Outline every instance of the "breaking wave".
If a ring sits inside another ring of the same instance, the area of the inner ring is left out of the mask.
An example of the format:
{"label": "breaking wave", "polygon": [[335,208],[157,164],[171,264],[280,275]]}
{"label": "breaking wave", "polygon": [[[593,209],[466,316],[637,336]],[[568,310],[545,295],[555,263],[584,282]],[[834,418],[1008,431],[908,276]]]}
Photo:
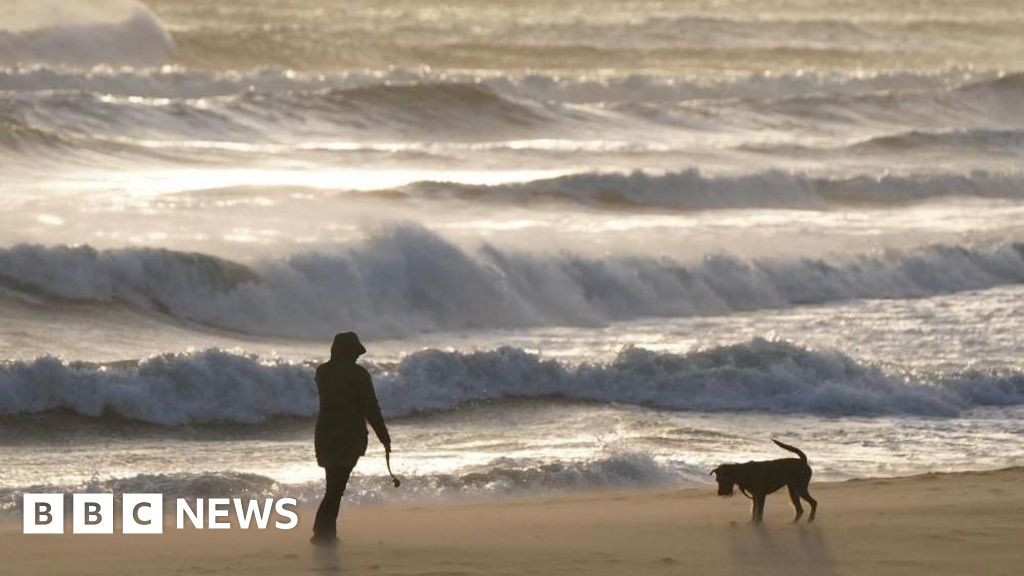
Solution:
{"label": "breaking wave", "polygon": [[821,99],[829,94],[851,96],[885,92],[933,92],[950,90],[969,98],[995,97],[1009,105],[1024,79],[1024,73],[987,76],[972,70],[954,68],[940,72],[879,72],[871,74],[806,73],[802,74],[755,74],[714,82],[695,79],[642,74],[604,77],[578,77],[537,73],[524,74],[442,71],[419,68],[378,71],[359,70],[326,74],[314,74],[278,69],[214,72],[170,66],[148,69],[98,67],[90,70],[71,70],[42,66],[19,66],[0,70],[0,91],[18,91],[25,94],[70,91],[150,98],[194,99],[247,93],[313,92],[325,90],[446,83],[480,85],[496,92],[534,100],[579,104],[633,103],[648,102],[673,103],[700,100],[727,99],[780,99],[806,96]]}
{"label": "breaking wave", "polygon": [[156,249],[132,248],[100,251],[90,247],[20,245],[0,250],[0,284],[44,298],[109,303],[155,310],[175,318],[250,334],[304,338],[332,336],[338,326],[353,326],[368,337],[400,337],[434,331],[564,325],[589,326],[636,318],[697,316],[865,298],[914,298],[1024,282],[1024,245],[1015,242],[986,247],[934,245],[907,251],[890,250],[856,255],[836,255],[818,259],[746,259],[716,253],[688,266],[667,258],[627,257],[596,259],[570,255],[529,255],[485,245],[475,252],[460,248],[433,233],[413,225],[384,230],[366,241],[331,253],[313,252],[245,265],[211,256]]}
{"label": "breaking wave", "polygon": [[[0,65],[30,64],[39,63],[91,67],[99,64],[141,66],[161,65],[170,61],[174,46],[170,36],[153,13],[141,3],[123,0],[112,0],[103,5],[91,3],[76,11],[74,6],[46,6],[54,2],[41,2],[37,10],[44,17],[31,28],[6,29],[0,28]],[[64,19],[53,19],[64,14]]]}
{"label": "breaking wave", "polygon": [[[911,414],[933,416],[956,416],[961,410],[982,405],[1012,405],[1024,403],[1024,376],[975,373],[920,382],[894,377],[837,352],[809,350],[783,341],[758,340],[683,354],[659,353],[632,347],[624,348],[612,361],[570,365],[515,348],[466,353],[426,350],[407,356],[395,365],[371,365],[383,411],[392,417],[456,408],[466,403],[513,398],[557,397],[575,400],[621,403],[670,410],[701,411],[762,411],[832,415]],[[165,355],[132,362],[105,364],[66,363],[51,357],[0,364],[0,415],[10,417],[64,410],[91,417],[107,416],[166,425],[217,423],[255,423],[277,418],[315,416],[317,404],[312,365],[276,362],[215,350]]]}
{"label": "breaking wave", "polygon": [[[706,482],[706,471],[694,467],[690,470],[660,463],[647,454],[634,452],[614,452],[589,460],[544,462],[527,459],[502,458],[453,473],[414,475],[405,475],[402,480],[402,491],[388,490],[389,479],[355,472],[346,490],[346,501],[357,503],[388,501],[412,501],[499,496],[534,495],[567,491],[664,486],[683,480]],[[20,511],[22,493],[114,493],[116,499],[126,493],[159,493],[168,502],[181,498],[267,498],[292,497],[305,504],[316,504],[323,494],[323,482],[285,483],[257,474],[224,471],[220,472],[149,474],[91,480],[72,485],[40,485],[12,488],[0,488],[0,513]]]}
{"label": "breaking wave", "polygon": [[[950,123],[968,130],[997,132],[1015,119],[1024,120],[1024,110],[1017,96],[1021,73],[973,82],[969,73],[879,75],[860,78],[841,76],[756,76],[712,84],[647,76],[598,80],[538,75],[510,76],[420,71],[358,72],[319,76],[277,71],[207,73],[179,69],[129,70],[98,69],[84,72],[22,67],[0,71],[0,93],[6,93],[4,117],[33,128],[101,137],[166,140],[194,139],[253,143],[310,142],[315,140],[372,142],[418,139],[429,141],[500,141],[504,138],[596,137],[636,139],[637,129],[657,143],[681,130],[709,133],[760,133],[781,121],[803,125],[814,132],[823,121],[858,125],[881,121],[920,133]],[[980,142],[1006,143],[997,135]],[[959,138],[964,147],[974,140]]]}
{"label": "breaking wave", "polygon": [[76,144],[85,149],[111,141],[143,147],[150,142],[206,142],[213,143],[282,144],[282,139],[308,145],[311,141],[392,142],[414,139],[470,141],[523,136],[535,128],[557,126],[559,121],[550,105],[500,94],[481,84],[429,83],[397,85],[373,85],[341,88],[285,89],[279,92],[243,91],[237,94],[205,98],[144,98],[68,90],[20,94],[5,100],[0,112],[0,122],[77,137]]}
{"label": "breaking wave", "polygon": [[1020,154],[1024,147],[1024,130],[1000,130],[972,129],[935,132],[913,131],[899,134],[876,137],[850,147],[856,151],[885,152],[905,152],[942,150],[964,153],[974,152],[983,154],[1004,153]]}
{"label": "breaking wave", "polygon": [[978,171],[967,174],[943,174],[864,176],[829,178],[775,170],[736,176],[702,174],[699,170],[691,169],[674,173],[654,174],[638,171],[628,174],[602,173],[582,173],[523,183],[491,185],[471,185],[441,182],[421,182],[404,187],[400,192],[413,196],[450,197],[504,203],[539,201],[578,203],[603,207],[643,207],[694,210],[741,208],[823,209],[837,205],[895,205],[946,197],[963,197],[1017,199],[1024,198],[1024,176],[1013,174],[1000,174]]}
{"label": "breaking wave", "polygon": [[[453,91],[470,92],[470,87],[513,99],[568,104],[648,104],[671,105],[692,101],[733,100],[768,103],[775,112],[804,112],[829,103],[829,98],[838,99],[837,104],[848,98],[879,99],[889,106],[903,94],[912,97],[931,94],[947,95],[989,107],[1020,109],[1017,96],[1024,72],[976,81],[974,72],[954,69],[941,73],[879,73],[871,75],[808,74],[794,75],[753,75],[720,82],[708,82],[643,74],[608,78],[567,77],[539,74],[500,74],[445,72],[425,70],[355,71],[325,75],[296,73],[290,70],[264,69],[246,72],[208,72],[171,67],[152,69],[112,68],[101,67],[85,71],[25,66],[0,70],[0,91],[41,96],[58,93],[134,97],[145,99],[192,100],[245,95],[293,95],[297,102],[300,96],[359,90],[392,98],[388,91],[393,90],[397,98],[422,91],[427,98],[433,87],[454,86]],[[469,100],[479,97],[469,93]]]}

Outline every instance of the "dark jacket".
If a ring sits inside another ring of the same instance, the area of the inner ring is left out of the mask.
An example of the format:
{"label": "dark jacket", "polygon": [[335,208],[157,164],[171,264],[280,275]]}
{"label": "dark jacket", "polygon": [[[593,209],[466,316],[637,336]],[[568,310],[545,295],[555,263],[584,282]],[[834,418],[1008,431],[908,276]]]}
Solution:
{"label": "dark jacket", "polygon": [[368,436],[366,422],[371,425],[382,444],[390,447],[390,437],[383,419],[370,374],[362,367],[351,361],[333,359],[317,367],[316,380],[319,396],[319,410],[315,431],[315,448],[318,465],[325,468],[352,466],[358,457],[366,453]]}

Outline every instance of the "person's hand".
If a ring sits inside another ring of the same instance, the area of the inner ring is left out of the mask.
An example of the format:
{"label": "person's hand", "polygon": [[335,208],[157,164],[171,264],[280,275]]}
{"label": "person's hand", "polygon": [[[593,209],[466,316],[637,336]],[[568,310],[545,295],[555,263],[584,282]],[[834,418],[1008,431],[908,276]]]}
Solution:
{"label": "person's hand", "polygon": [[385,443],[384,444],[384,448],[387,454],[390,454],[391,452],[391,442],[389,441]]}

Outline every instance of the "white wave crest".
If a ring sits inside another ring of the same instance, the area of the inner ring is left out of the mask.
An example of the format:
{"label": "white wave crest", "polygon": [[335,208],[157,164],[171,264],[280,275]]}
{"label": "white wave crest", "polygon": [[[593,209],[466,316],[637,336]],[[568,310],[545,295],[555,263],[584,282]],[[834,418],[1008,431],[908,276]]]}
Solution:
{"label": "white wave crest", "polygon": [[[102,2],[91,2],[77,9],[70,3],[49,1],[35,2],[31,14],[20,15],[16,13],[3,20],[7,26],[0,27],[0,65],[11,65],[41,63],[85,67],[90,67],[101,64],[143,66],[161,65],[169,62],[174,47],[170,36],[153,13],[143,4],[121,0],[106,0]],[[34,14],[41,18],[27,18]]]}
{"label": "white wave crest", "polygon": [[[674,131],[691,134],[760,133],[764,123],[795,122],[817,133],[821,126],[885,122],[902,132],[926,133],[941,125],[992,133],[1024,117],[1013,76],[971,83],[967,74],[853,77],[756,77],[706,84],[645,76],[602,80],[535,75],[509,76],[421,71],[355,72],[319,76],[277,70],[213,73],[171,68],[129,70],[102,67],[81,72],[35,66],[0,70],[0,90],[15,95],[3,116],[28,128],[97,139],[77,142],[84,147],[108,141],[193,140],[297,145],[315,142],[497,142],[559,138],[591,140],[596,133],[606,140],[635,140],[638,129],[650,134],[657,147],[667,146],[662,137]],[[794,152],[801,154],[872,153],[878,146],[835,147],[850,141],[842,138],[825,148],[802,149],[789,143],[765,144],[759,140],[740,147],[765,153]],[[982,152],[994,144],[1016,153],[1020,138],[997,136],[964,139],[953,134],[933,140],[932,145],[953,143],[965,150]],[[889,130],[879,135],[885,145]]]}
{"label": "white wave crest", "polygon": [[180,424],[196,422],[228,422],[249,423],[262,421],[272,417],[309,416],[315,412],[317,403],[310,370],[306,367],[287,364],[264,364],[251,357],[210,350],[202,353],[159,356],[136,362],[108,365],[65,363],[49,356],[34,361],[9,363],[0,367],[0,415],[35,413],[64,409],[87,416],[111,416],[161,424]]}
{"label": "white wave crest", "polygon": [[[500,458],[484,464],[448,473],[403,476],[402,491],[388,490],[389,479],[361,474],[358,468],[345,491],[348,502],[411,501],[543,494],[579,490],[664,486],[684,480],[706,481],[706,471],[692,466],[672,466],[658,462],[648,454],[637,452],[610,452],[590,459],[546,462],[529,459]],[[220,472],[148,474],[92,480],[74,485],[42,485],[0,488],[0,513],[20,511],[22,493],[114,493],[116,498],[125,493],[161,493],[169,503],[177,498],[231,497],[236,498],[267,498],[292,497],[302,503],[316,504],[323,495],[323,482],[285,483],[257,474],[224,471]]]}
{"label": "white wave crest", "polygon": [[611,208],[625,207],[653,207],[686,210],[701,210],[735,208],[761,208],[822,209],[835,205],[861,205],[865,204],[896,205],[945,197],[1024,198],[1024,179],[1020,175],[1000,174],[978,171],[967,174],[941,174],[864,176],[829,178],[775,170],[735,176],[713,176],[692,169],[679,172],[658,174],[635,171],[629,174],[605,173],[582,173],[522,183],[491,185],[469,185],[441,182],[420,182],[401,189],[409,195],[464,197],[477,201],[516,203],[535,201],[571,202]]}
{"label": "white wave crest", "polygon": [[1002,76],[980,74],[974,70],[954,68],[938,73],[914,72],[863,74],[757,74],[711,82],[702,79],[640,74],[604,77],[562,75],[467,72],[415,68],[374,71],[361,70],[324,74],[262,67],[255,70],[214,72],[178,67],[163,67],[158,69],[102,68],[87,70],[71,70],[42,66],[25,66],[0,71],[0,90],[37,91],[75,90],[115,95],[160,98],[199,98],[253,92],[264,93],[438,83],[479,84],[502,94],[537,100],[579,104],[647,102],[673,103],[693,100],[724,99],[770,99],[824,94],[853,95],[889,91],[902,92],[937,91],[958,87],[972,97],[1000,92],[1010,99],[1024,75],[1019,73]]}
{"label": "white wave crest", "polygon": [[154,310],[181,319],[245,333],[305,338],[332,336],[340,326],[351,327],[368,337],[400,337],[434,331],[564,325],[589,326],[627,319],[707,315],[863,298],[913,298],[1024,282],[1024,246],[1014,243],[983,247],[933,245],[914,250],[831,256],[819,259],[742,259],[725,254],[709,255],[691,266],[659,258],[629,257],[594,259],[568,255],[528,255],[488,246],[469,252],[420,227],[402,226],[380,232],[367,241],[332,253],[312,252],[245,265],[210,256],[151,249],[96,250],[89,247],[48,247],[24,244],[0,250],[0,284],[41,297],[110,303]]}
{"label": "white wave crest", "polygon": [[[970,374],[929,383],[907,382],[836,352],[808,350],[788,343],[756,339],[749,342],[683,354],[658,353],[629,346],[608,362],[569,365],[514,348],[468,353],[429,350],[410,355],[394,367],[370,365],[384,412],[391,417],[455,408],[472,401],[551,397],[639,405],[662,409],[702,411],[764,411],[842,415],[910,414],[955,417],[961,410],[978,405],[1010,405],[1024,403],[1024,377]],[[167,425],[207,423],[254,423],[282,417],[312,417],[318,408],[311,366],[273,362],[212,350],[107,365],[69,364],[49,357],[0,365],[0,417],[65,410],[91,417],[108,416]]]}

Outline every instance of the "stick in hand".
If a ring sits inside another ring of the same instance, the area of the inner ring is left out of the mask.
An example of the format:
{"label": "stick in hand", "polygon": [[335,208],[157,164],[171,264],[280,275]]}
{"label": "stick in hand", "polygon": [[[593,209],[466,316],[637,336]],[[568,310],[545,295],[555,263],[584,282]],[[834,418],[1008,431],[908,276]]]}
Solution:
{"label": "stick in hand", "polygon": [[391,476],[395,488],[399,487],[401,483],[400,479],[394,475],[395,474],[391,471],[390,460],[390,450],[386,450],[385,454],[388,471]]}

